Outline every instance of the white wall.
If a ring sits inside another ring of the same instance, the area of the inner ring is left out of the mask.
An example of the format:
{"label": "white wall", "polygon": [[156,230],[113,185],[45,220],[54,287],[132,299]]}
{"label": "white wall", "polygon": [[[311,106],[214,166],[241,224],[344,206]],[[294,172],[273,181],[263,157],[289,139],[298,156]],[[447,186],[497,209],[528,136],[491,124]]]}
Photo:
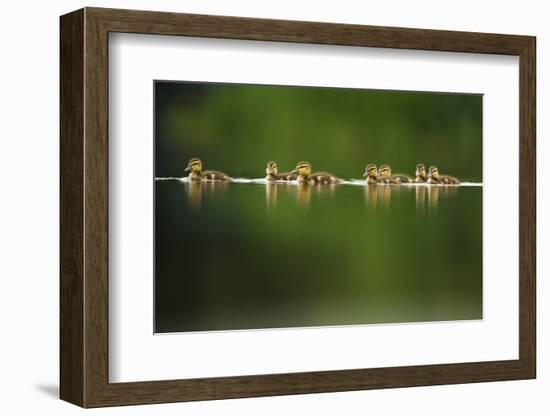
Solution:
{"label": "white wall", "polygon": [[80,409],[56,399],[58,380],[58,88],[58,16],[83,6],[96,6],[334,22],[536,35],[538,43],[538,212],[538,271],[539,351],[538,380],[374,391],[161,405],[87,411],[88,414],[190,414],[197,415],[226,414],[335,414],[417,414],[421,415],[516,414],[543,415],[549,412],[550,361],[545,359],[544,349],[549,334],[541,329],[549,313],[543,302],[550,301],[549,286],[543,283],[543,244],[550,238],[548,222],[544,222],[541,213],[549,208],[549,200],[543,201],[542,183],[548,179],[549,170],[541,168],[544,163],[550,163],[550,145],[544,142],[548,137],[543,128],[544,103],[550,100],[547,59],[550,55],[550,27],[545,2],[532,0],[516,1],[385,1],[353,1],[301,2],[297,0],[257,1],[235,0],[223,2],[213,0],[173,1],[83,1],[54,0],[46,2],[21,1],[3,4],[1,17],[0,106],[0,190],[0,277],[4,285],[0,293],[0,385],[2,414],[78,414]]}

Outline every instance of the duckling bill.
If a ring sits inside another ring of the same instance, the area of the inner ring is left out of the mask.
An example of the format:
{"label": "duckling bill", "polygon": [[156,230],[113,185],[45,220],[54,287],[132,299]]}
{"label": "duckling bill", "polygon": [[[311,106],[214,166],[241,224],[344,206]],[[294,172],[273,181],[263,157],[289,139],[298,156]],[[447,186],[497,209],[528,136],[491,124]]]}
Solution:
{"label": "duckling bill", "polygon": [[272,161],[267,163],[265,173],[266,171],[266,181],[287,181],[296,180],[298,176],[297,173],[286,172],[278,174],[278,167],[276,162]]}
{"label": "duckling bill", "polygon": [[190,181],[230,181],[233,179],[224,173],[219,171],[211,170],[203,170],[202,161],[197,158],[192,158],[188,163],[188,165],[184,171],[189,172],[188,177]]}
{"label": "duckling bill", "polygon": [[310,162],[302,161],[297,164],[295,169],[289,173],[296,174],[299,183],[304,183],[323,185],[328,185],[341,183],[341,179],[329,173],[323,172],[312,173],[312,168]]}

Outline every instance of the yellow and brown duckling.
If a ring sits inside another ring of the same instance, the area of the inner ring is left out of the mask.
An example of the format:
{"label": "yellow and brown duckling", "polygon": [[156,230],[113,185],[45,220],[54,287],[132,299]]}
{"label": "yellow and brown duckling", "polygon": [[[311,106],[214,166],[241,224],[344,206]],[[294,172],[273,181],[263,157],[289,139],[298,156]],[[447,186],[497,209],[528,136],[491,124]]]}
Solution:
{"label": "yellow and brown duckling", "polygon": [[287,181],[296,180],[299,174],[288,172],[278,174],[278,168],[277,163],[273,161],[269,161],[267,164],[265,172],[266,172],[266,181]]}
{"label": "yellow and brown duckling", "polygon": [[416,167],[415,173],[416,177],[414,181],[416,183],[423,183],[427,182],[428,178],[425,165],[423,164],[417,164]]}
{"label": "yellow and brown duckling", "polygon": [[379,167],[379,175],[382,183],[391,183],[395,184],[410,183],[413,181],[409,176],[402,174],[396,174],[392,175],[391,169],[389,165],[385,164]]}
{"label": "yellow and brown duckling", "polygon": [[427,183],[433,184],[452,185],[459,185],[460,181],[456,178],[448,175],[441,175],[438,170],[437,166],[431,166],[429,169]]}
{"label": "yellow and brown duckling", "polygon": [[371,184],[373,185],[379,183],[379,175],[378,170],[375,164],[371,163],[366,166],[366,167],[365,171],[363,175],[366,179],[365,179],[367,184]]}
{"label": "yellow and brown duckling", "polygon": [[202,170],[202,161],[197,158],[192,158],[189,162],[187,167],[184,171],[190,171],[188,176],[190,181],[230,181],[233,179],[223,172],[212,170]]}
{"label": "yellow and brown duckling", "polygon": [[338,184],[342,180],[329,173],[323,172],[312,173],[311,163],[304,161],[298,163],[295,169],[289,173],[297,175],[297,179],[299,183],[304,183],[324,185]]}

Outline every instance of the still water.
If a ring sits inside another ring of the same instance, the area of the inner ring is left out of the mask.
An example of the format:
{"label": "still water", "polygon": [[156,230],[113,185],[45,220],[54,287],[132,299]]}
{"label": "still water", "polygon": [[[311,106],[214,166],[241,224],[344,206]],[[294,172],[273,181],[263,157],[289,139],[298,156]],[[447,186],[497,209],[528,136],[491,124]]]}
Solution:
{"label": "still water", "polygon": [[381,185],[368,187],[358,183],[329,186],[303,186],[283,183],[267,184],[262,181],[243,181],[239,183],[190,183],[176,179],[155,181],[155,332],[174,332],[436,321],[482,319],[482,186],[445,187],[420,185],[402,186]]}

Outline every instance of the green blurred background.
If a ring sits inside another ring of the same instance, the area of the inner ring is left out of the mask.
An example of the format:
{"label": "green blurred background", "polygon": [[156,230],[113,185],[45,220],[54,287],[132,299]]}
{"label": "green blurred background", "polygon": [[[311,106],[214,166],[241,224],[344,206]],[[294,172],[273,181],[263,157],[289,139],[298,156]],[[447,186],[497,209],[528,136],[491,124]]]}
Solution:
{"label": "green blurred background", "polygon": [[454,175],[465,181],[482,182],[482,95],[454,94],[273,86],[155,82],[156,177],[183,176],[188,159],[195,156],[202,159],[206,168],[222,170],[232,176],[263,177],[266,161],[277,160],[280,169],[291,170],[301,159],[311,162],[314,170],[325,170],[344,178],[360,178],[367,163],[389,163],[394,171],[413,175],[416,163],[439,166],[441,173]]}
{"label": "green blurred background", "polygon": [[[482,187],[334,186],[317,187],[282,184],[200,183],[191,184],[178,181],[155,181],[155,332],[170,332],[481,319],[482,315]],[[393,170],[413,174],[415,163],[438,164],[442,172],[457,175],[463,180],[481,182],[481,95],[468,95],[287,87],[155,82],[155,151],[157,177],[182,177],[189,157],[202,157],[206,167],[222,170],[233,176],[263,177],[266,161],[276,159],[281,169],[291,169],[299,159],[309,160],[316,169],[330,171],[344,178],[360,178],[366,162],[391,163]]]}

